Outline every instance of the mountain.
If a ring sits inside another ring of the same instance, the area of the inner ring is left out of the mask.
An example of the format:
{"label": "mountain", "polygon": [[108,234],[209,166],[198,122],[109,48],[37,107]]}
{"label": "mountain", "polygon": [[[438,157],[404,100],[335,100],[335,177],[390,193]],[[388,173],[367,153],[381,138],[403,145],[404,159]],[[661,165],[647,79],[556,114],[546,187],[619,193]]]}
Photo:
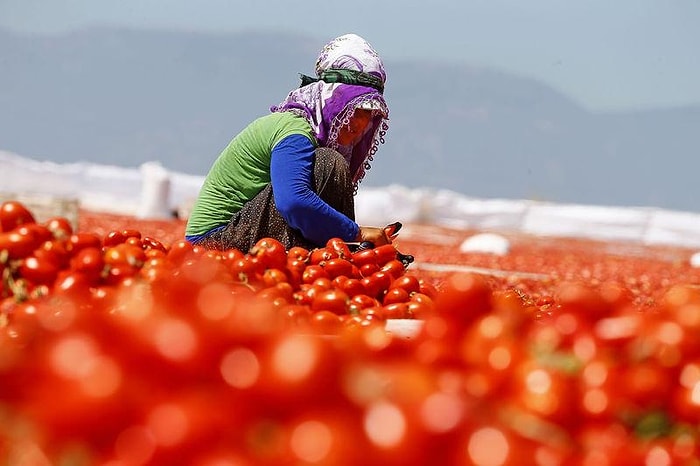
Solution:
{"label": "mountain", "polygon": [[[157,159],[168,169],[202,176],[228,141],[253,118],[264,114],[298,84],[298,73],[311,74],[320,45],[316,39],[280,33],[211,34],[102,28],[55,36],[24,36],[0,31],[0,149],[30,157],[58,162],[89,161],[132,167]],[[399,184],[410,187],[447,188],[473,197],[530,199],[591,204],[649,206],[700,212],[690,193],[700,168],[700,106],[594,114],[544,83],[491,69],[439,61],[427,62],[385,61],[388,77],[386,96],[390,106],[390,129],[364,182],[368,186]]]}

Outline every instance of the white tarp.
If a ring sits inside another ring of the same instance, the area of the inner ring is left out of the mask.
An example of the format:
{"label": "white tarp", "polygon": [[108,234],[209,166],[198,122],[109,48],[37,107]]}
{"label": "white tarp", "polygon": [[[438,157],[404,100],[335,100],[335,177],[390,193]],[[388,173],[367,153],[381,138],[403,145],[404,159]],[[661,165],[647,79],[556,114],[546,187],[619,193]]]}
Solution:
{"label": "white tarp", "polygon": [[[396,221],[448,226],[485,231],[521,232],[530,234],[627,241],[651,244],[700,247],[700,213],[677,212],[651,208],[637,208],[560,204],[523,200],[489,199],[471,198],[449,190],[410,189],[396,184],[382,188],[362,187],[355,199],[357,220],[361,223],[380,226]],[[205,177],[169,172],[157,162],[147,163],[137,169],[87,163],[60,164],[38,161],[0,151],[0,165],[3,175],[0,179],[0,193],[4,196],[36,194],[77,200],[81,206],[92,210],[135,215],[145,218],[170,217],[175,211],[186,217]]]}

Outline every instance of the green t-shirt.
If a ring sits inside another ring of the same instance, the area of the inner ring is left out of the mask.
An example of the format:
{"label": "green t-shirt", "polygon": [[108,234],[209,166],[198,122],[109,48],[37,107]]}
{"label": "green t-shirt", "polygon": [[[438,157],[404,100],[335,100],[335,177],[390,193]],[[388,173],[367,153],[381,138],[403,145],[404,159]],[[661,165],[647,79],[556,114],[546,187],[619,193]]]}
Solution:
{"label": "green t-shirt", "polygon": [[280,112],[270,114],[256,119],[235,137],[217,158],[205,179],[189,217],[186,229],[186,235],[200,235],[229,222],[233,214],[237,212],[270,182],[270,165],[272,149],[285,137],[295,134],[305,135],[317,146],[317,141],[308,122],[303,118],[290,112]]}

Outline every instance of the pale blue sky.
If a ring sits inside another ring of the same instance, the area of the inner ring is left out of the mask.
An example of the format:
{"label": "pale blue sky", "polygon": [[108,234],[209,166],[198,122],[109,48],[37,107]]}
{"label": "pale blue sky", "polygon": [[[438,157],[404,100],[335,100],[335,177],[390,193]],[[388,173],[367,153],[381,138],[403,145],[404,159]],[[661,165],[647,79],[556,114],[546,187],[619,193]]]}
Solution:
{"label": "pale blue sky", "polygon": [[319,46],[327,39],[346,32],[356,32],[369,40],[387,60],[426,57],[494,68],[543,80],[592,110],[625,109],[700,104],[700,0],[431,0],[357,0],[353,2],[260,0],[0,0],[0,28],[33,33],[57,33],[103,24],[145,28],[152,27],[209,32],[234,32],[248,30],[280,30],[296,32],[319,38]]}

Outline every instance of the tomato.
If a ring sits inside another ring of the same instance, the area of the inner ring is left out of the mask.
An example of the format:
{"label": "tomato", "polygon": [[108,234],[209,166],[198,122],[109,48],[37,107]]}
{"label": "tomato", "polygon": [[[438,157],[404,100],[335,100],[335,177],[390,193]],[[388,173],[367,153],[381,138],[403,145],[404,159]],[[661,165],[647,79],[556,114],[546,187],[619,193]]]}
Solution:
{"label": "tomato", "polygon": [[367,291],[368,296],[379,299],[381,299],[391,284],[393,278],[388,273],[380,271],[362,279],[361,281]]}
{"label": "tomato", "polygon": [[65,268],[68,264],[70,259],[70,255],[66,247],[66,244],[63,240],[52,240],[46,241],[32,253],[37,257],[46,259],[52,262],[59,268]]}
{"label": "tomato", "polygon": [[52,292],[53,296],[65,296],[69,297],[71,301],[77,304],[82,303],[88,300],[90,293],[89,289],[93,281],[84,274],[76,271],[63,270],[58,273],[53,285]]}
{"label": "tomato", "polygon": [[245,255],[242,251],[241,251],[237,249],[233,248],[235,249],[229,249],[221,253],[222,257],[222,259],[226,262],[232,262],[236,260],[238,260],[246,256]]}
{"label": "tomato", "polygon": [[352,274],[353,264],[347,260],[342,258],[333,258],[321,263],[324,269],[327,273],[330,278],[334,278],[340,276],[348,276]]}
{"label": "tomato", "polygon": [[100,249],[93,247],[85,247],[77,252],[70,261],[71,269],[84,275],[91,283],[95,283],[99,280],[105,266],[103,255]]}
{"label": "tomato", "polygon": [[30,256],[23,259],[19,267],[19,275],[34,284],[43,284],[47,285],[52,284],[58,274],[59,268],[57,264],[46,258],[42,258],[35,256]]}
{"label": "tomato", "polygon": [[264,271],[262,278],[262,282],[264,287],[270,287],[274,286],[279,283],[286,283],[288,280],[286,273],[282,270],[275,268],[269,268]]}
{"label": "tomato", "polygon": [[52,233],[46,226],[34,223],[29,223],[18,226],[14,231],[20,232],[20,234],[33,236],[38,244],[54,239]]}
{"label": "tomato", "polygon": [[127,236],[123,235],[122,231],[114,230],[110,230],[105,236],[102,240],[103,245],[106,247],[112,247],[122,243],[126,240]]}
{"label": "tomato", "polygon": [[308,305],[296,304],[288,304],[282,309],[283,314],[290,324],[295,327],[306,327],[310,325],[312,313]]}
{"label": "tomato", "polygon": [[313,300],[311,304],[311,309],[313,312],[324,311],[330,311],[339,315],[347,314],[350,299],[346,293],[337,289],[327,289],[318,294]]}
{"label": "tomato", "polygon": [[409,300],[407,303],[407,314],[409,318],[423,320],[433,313],[434,309],[433,306],[428,304],[424,302]]}
{"label": "tomato", "polygon": [[119,284],[126,279],[134,276],[138,273],[139,269],[126,263],[117,263],[117,264],[106,267],[104,277],[105,283],[111,285],[115,285]]}
{"label": "tomato", "polygon": [[22,225],[36,223],[34,216],[28,208],[21,202],[11,200],[3,202],[0,206],[0,232],[9,232]]}
{"label": "tomato", "polygon": [[372,264],[378,268],[377,257],[373,249],[364,249],[356,252],[352,254],[352,262],[362,271],[362,267],[368,264]]}
{"label": "tomato", "polygon": [[329,278],[328,274],[322,266],[317,264],[307,265],[304,270],[302,274],[302,283],[306,283],[308,284],[313,283],[316,279],[321,278]]}
{"label": "tomato", "polygon": [[125,239],[124,243],[130,245],[137,247],[141,249],[145,249],[145,247],[141,238],[139,237],[134,236],[130,236]]}
{"label": "tomato", "polygon": [[362,265],[359,269],[360,278],[361,277],[368,277],[375,273],[380,271],[380,267],[375,263],[369,263]]}
{"label": "tomato", "polygon": [[419,280],[416,276],[404,274],[398,277],[396,277],[390,286],[392,288],[401,288],[407,291],[410,295],[420,292],[420,284]]}
{"label": "tomato", "polygon": [[380,270],[387,273],[391,275],[394,280],[404,275],[405,271],[405,266],[398,260],[394,259],[390,260],[383,265]]}
{"label": "tomato", "polygon": [[356,309],[360,310],[372,307],[378,307],[380,303],[376,298],[373,298],[365,294],[357,294],[350,297],[350,305],[354,306]]}
{"label": "tomato", "polygon": [[404,303],[409,301],[410,296],[408,292],[404,289],[399,287],[389,288],[386,293],[383,297],[382,302],[383,305],[387,305],[393,303]]}
{"label": "tomato", "polygon": [[316,265],[324,263],[329,260],[338,257],[336,253],[326,248],[318,248],[311,251],[309,257],[309,264]]}
{"label": "tomato", "polygon": [[326,291],[327,289],[320,286],[309,284],[302,284],[299,290],[295,291],[293,295],[294,299],[297,304],[306,305],[310,306],[316,297],[322,292]]}
{"label": "tomato", "polygon": [[252,256],[257,257],[264,268],[274,268],[283,269],[287,262],[287,254],[284,245],[279,241],[273,238],[266,237],[258,240],[248,253]]}
{"label": "tomato", "polygon": [[397,251],[393,244],[385,244],[387,245],[378,246],[372,250],[375,254],[376,262],[380,267],[389,262],[397,259]]}
{"label": "tomato", "polygon": [[383,305],[382,309],[384,318],[389,319],[404,319],[409,318],[408,305],[406,302],[394,302],[386,305]]}
{"label": "tomato", "polygon": [[123,242],[112,247],[107,247],[104,253],[104,261],[106,265],[113,266],[127,265],[132,267],[139,268],[142,266],[146,259],[145,253],[140,247]]}
{"label": "tomato", "polygon": [[311,252],[307,249],[300,246],[294,246],[289,249],[287,254],[288,260],[298,260],[303,262],[308,260]]}
{"label": "tomato", "polygon": [[194,251],[194,246],[187,240],[182,239],[173,243],[170,247],[168,251],[167,257],[170,262],[176,265],[180,264],[185,260],[196,255]]}
{"label": "tomato", "polygon": [[89,247],[102,248],[102,240],[96,234],[84,232],[76,232],[69,236],[67,249],[74,254],[78,251],[84,248]]}
{"label": "tomato", "polygon": [[419,281],[420,287],[419,291],[423,294],[428,296],[434,300],[438,295],[439,291],[436,285],[422,278]]}
{"label": "tomato", "polygon": [[348,296],[353,297],[357,295],[363,295],[367,293],[366,287],[365,287],[361,279],[355,278],[347,278],[337,287],[344,291]]}
{"label": "tomato", "polygon": [[334,287],[333,282],[330,278],[326,277],[319,277],[312,282],[312,285],[321,289],[325,290],[329,290],[333,288]]}
{"label": "tomato", "polygon": [[343,326],[341,318],[338,314],[327,310],[321,310],[313,313],[310,321],[311,329],[320,334],[329,335],[333,335],[339,333]]}
{"label": "tomato", "polygon": [[289,278],[289,282],[296,288],[302,283],[303,273],[306,267],[306,262],[302,260],[296,259],[290,259],[287,263],[286,269]]}
{"label": "tomato", "polygon": [[10,259],[19,259],[29,256],[41,243],[36,239],[34,235],[29,232],[22,233],[16,230],[8,232],[0,233],[0,252],[6,251],[7,257]]}
{"label": "tomato", "polygon": [[434,309],[434,303],[433,299],[429,297],[429,296],[419,292],[410,294],[410,301],[424,305],[429,309],[432,310]]}
{"label": "tomato", "polygon": [[43,223],[48,229],[52,234],[54,238],[62,240],[67,239],[72,235],[74,231],[72,225],[68,219],[64,217],[59,216],[55,216],[49,218]]}
{"label": "tomato", "polygon": [[352,260],[352,254],[346,242],[339,238],[332,238],[327,241],[326,245],[326,249],[334,252],[339,258],[348,260]]}
{"label": "tomato", "polygon": [[487,280],[483,275],[467,272],[460,272],[452,275],[447,279],[442,292],[438,297],[435,303],[440,312],[450,316],[453,324],[457,324],[458,328],[468,325],[491,310],[491,303],[492,295],[491,288]]}

